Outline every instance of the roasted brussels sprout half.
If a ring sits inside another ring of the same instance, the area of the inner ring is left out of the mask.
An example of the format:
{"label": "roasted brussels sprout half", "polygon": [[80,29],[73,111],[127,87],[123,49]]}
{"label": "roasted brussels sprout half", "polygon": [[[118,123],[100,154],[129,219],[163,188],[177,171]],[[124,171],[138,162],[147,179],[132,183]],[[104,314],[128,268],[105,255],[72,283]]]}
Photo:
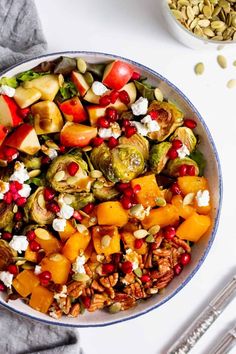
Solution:
{"label": "roasted brussels sprout half", "polygon": [[27,156],[26,157],[22,157],[21,160],[22,160],[24,164],[27,169],[27,170],[31,170],[40,169],[41,167],[41,157],[37,157]]}
{"label": "roasted brussels sprout half", "polygon": [[28,222],[31,220],[35,222],[40,225],[42,225],[51,224],[54,218],[55,218],[55,214],[50,211],[49,212],[46,208],[45,201],[43,193],[44,188],[43,187],[39,187],[28,199],[26,204],[24,208],[25,214],[25,221]]}
{"label": "roasted brussels sprout half", "polygon": [[5,270],[9,264],[13,263],[13,257],[17,255],[17,254],[9,245],[5,240],[0,240],[0,271]]}
{"label": "roasted brussels sprout half", "polygon": [[[85,191],[89,191],[93,180],[87,174],[87,163],[83,160],[79,154],[65,154],[54,159],[51,164],[46,174],[46,178],[50,184],[53,189],[59,192],[70,193]],[[79,167],[78,171],[75,176],[70,176],[67,170],[67,166],[72,162],[75,162]]]}
{"label": "roasted brussels sprout half", "polygon": [[14,217],[13,208],[12,204],[6,204],[5,202],[1,201],[0,204],[0,229],[8,227],[12,222]]}
{"label": "roasted brussels sprout half", "polygon": [[150,104],[148,111],[148,112],[153,111],[153,110],[158,112],[158,116],[157,121],[160,126],[160,130],[155,132],[148,133],[148,137],[152,139],[152,140],[163,141],[170,135],[173,133],[176,128],[182,125],[183,121],[183,113],[173,104],[168,102],[164,102],[154,101]]}
{"label": "roasted brussels sprout half", "polygon": [[134,146],[130,145],[122,144],[111,150],[104,144],[103,144],[98,147],[94,148],[91,153],[91,160],[95,168],[101,170],[108,180],[115,182],[128,182],[139,175],[144,172],[145,168],[145,162],[144,157],[140,150]]}
{"label": "roasted brussels sprout half", "polygon": [[149,156],[149,143],[147,139],[139,134],[135,134],[130,137],[131,138],[127,138],[124,136],[120,137],[119,142],[120,144],[131,145],[132,145],[139,149],[140,151],[143,155],[145,160],[147,160]]}
{"label": "roasted brussels sprout half", "polygon": [[150,154],[149,161],[151,169],[155,174],[159,174],[164,168],[168,160],[168,158],[167,154],[172,145],[171,143],[167,142],[162,142],[162,143],[154,145],[153,146],[151,149]]}
{"label": "roasted brussels sprout half", "polygon": [[168,162],[166,171],[169,176],[178,177],[179,175],[179,169],[181,165],[191,165],[195,167],[195,175],[198,175],[199,173],[199,169],[197,164],[195,161],[188,157],[184,157],[186,158],[177,158]]}
{"label": "roasted brussels sprout half", "polygon": [[109,187],[102,186],[101,188],[96,188],[96,183],[94,188],[93,186],[93,193],[95,197],[96,198],[101,201],[108,201],[113,199],[119,196],[119,191],[114,187],[113,186]]}
{"label": "roasted brussels sprout half", "polygon": [[176,129],[174,133],[171,137],[170,139],[171,141],[177,139],[181,141],[188,149],[191,153],[195,148],[197,143],[197,139],[191,129],[187,127],[180,127]]}
{"label": "roasted brussels sprout half", "polygon": [[80,192],[82,193],[76,193],[72,195],[70,195],[71,201],[71,202],[70,206],[74,208],[76,210],[82,209],[84,207],[89,203],[93,203],[95,201],[94,196],[92,193]]}

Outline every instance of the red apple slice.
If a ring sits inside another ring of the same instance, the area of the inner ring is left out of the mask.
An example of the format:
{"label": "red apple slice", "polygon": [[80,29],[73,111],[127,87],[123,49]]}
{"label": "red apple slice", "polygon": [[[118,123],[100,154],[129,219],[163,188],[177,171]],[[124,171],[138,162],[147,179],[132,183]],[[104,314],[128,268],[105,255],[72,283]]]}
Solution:
{"label": "red apple slice", "polygon": [[97,128],[71,122],[67,122],[64,126],[61,132],[60,137],[61,144],[67,147],[82,147],[87,146],[90,142],[97,134]]}
{"label": "red apple slice", "polygon": [[90,87],[84,78],[84,76],[78,72],[72,71],[71,78],[71,80],[75,85],[78,91],[82,97],[84,96],[89,89]]}
{"label": "red apple slice", "polygon": [[6,126],[4,127],[10,126],[14,127],[22,123],[22,119],[18,113],[19,109],[19,108],[12,98],[9,97],[5,95],[0,95],[0,121],[1,125]]}
{"label": "red apple slice", "polygon": [[97,95],[96,96],[91,88],[87,91],[87,92],[83,98],[86,101],[90,103],[99,104],[99,101],[101,96]]}
{"label": "red apple slice", "polygon": [[130,80],[134,70],[132,66],[130,64],[123,62],[119,60],[116,60],[106,66],[104,73],[102,82],[107,86],[112,89],[119,90]]}
{"label": "red apple slice", "polygon": [[30,155],[33,155],[37,153],[40,149],[40,144],[36,133],[34,128],[29,124],[22,124],[5,140],[5,144],[8,146],[15,148],[22,152],[24,152]]}
{"label": "red apple slice", "polygon": [[70,121],[79,123],[85,121],[87,118],[87,113],[78,97],[74,97],[61,103],[58,103],[59,107],[67,121]]}
{"label": "red apple slice", "polygon": [[0,126],[0,146],[1,146],[8,133],[8,130],[5,126],[1,125]]}

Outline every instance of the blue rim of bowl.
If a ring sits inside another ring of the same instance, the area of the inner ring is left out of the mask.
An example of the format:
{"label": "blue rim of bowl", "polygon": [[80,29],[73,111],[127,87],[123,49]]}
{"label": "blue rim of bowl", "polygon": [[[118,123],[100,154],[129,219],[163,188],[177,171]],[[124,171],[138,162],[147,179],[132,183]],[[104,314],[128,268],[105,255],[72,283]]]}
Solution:
{"label": "blue rim of bowl", "polygon": [[218,153],[214,142],[210,132],[204,120],[201,115],[195,107],[180,89],[179,89],[167,79],[155,71],[149,68],[144,65],[118,55],[99,52],[83,51],[65,51],[61,52],[58,52],[42,55],[28,59],[12,66],[5,70],[0,72],[0,76],[6,73],[22,64],[35,60],[42,59],[53,56],[68,55],[72,54],[97,56],[101,55],[110,59],[121,59],[143,70],[165,82],[171,87],[187,102],[202,124],[206,132],[215,155],[219,177],[219,203],[214,225],[210,239],[204,253],[200,259],[197,265],[181,285],[176,288],[171,294],[161,301],[147,309],[143,310],[136,314],[128,316],[125,318],[114,320],[105,323],[91,324],[69,324],[60,322],[45,320],[25,313],[15,309],[0,301],[0,305],[22,316],[51,325],[56,325],[64,327],[84,328],[99,327],[103,327],[116,324],[137,318],[138,317],[144,315],[153,310],[158,308],[176,295],[193,277],[200,268],[205,260],[207,256],[215,238],[218,227],[222,203],[223,189],[222,172]]}

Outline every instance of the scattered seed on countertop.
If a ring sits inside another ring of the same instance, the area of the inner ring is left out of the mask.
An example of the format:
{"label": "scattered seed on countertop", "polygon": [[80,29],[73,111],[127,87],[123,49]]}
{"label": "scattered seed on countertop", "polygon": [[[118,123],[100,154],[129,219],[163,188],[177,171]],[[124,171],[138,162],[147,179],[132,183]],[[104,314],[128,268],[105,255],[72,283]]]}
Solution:
{"label": "scattered seed on countertop", "polygon": [[236,79],[232,79],[227,82],[227,87],[230,89],[234,88],[235,86],[236,88]]}
{"label": "scattered seed on countertop", "polygon": [[204,72],[205,68],[203,63],[197,63],[194,68],[195,74],[198,75],[202,75]]}
{"label": "scattered seed on countertop", "polygon": [[227,59],[222,55],[218,55],[217,57],[217,61],[220,67],[224,69],[227,68]]}
{"label": "scattered seed on countertop", "polygon": [[236,59],[233,63],[233,66],[236,66]]}

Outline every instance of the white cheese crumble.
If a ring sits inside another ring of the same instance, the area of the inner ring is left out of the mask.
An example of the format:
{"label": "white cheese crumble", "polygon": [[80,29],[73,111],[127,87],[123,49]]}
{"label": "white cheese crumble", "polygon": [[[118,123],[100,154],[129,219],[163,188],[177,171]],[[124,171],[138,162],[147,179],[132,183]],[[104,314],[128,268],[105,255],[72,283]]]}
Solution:
{"label": "white cheese crumble", "polygon": [[72,265],[72,270],[76,273],[84,274],[86,273],[85,270],[84,266],[85,262],[86,261],[85,256],[78,256],[75,261]]}
{"label": "white cheese crumble", "polygon": [[146,115],[141,121],[145,126],[148,130],[148,132],[155,132],[160,130],[160,126],[157,121],[152,119],[150,115]]}
{"label": "white cheese crumble", "polygon": [[100,128],[98,132],[98,134],[101,138],[106,139],[111,138],[109,137],[119,138],[121,134],[121,130],[119,125],[116,121],[114,124],[113,122],[109,128]]}
{"label": "white cheese crumble", "polygon": [[0,279],[4,284],[6,287],[11,288],[12,283],[13,279],[13,274],[9,273],[11,272],[6,271],[2,271],[1,273],[0,271]]}
{"label": "white cheese crumble", "polygon": [[209,205],[210,198],[209,191],[207,190],[201,190],[197,192],[196,196],[196,200],[199,207],[204,207]]}
{"label": "white cheese crumble", "polygon": [[10,183],[6,182],[0,180],[0,200],[3,199],[5,193],[9,191],[9,184]]}
{"label": "white cheese crumble", "polygon": [[60,293],[56,293],[54,296],[54,297],[56,300],[60,300],[60,298],[66,298],[67,296],[67,286],[65,285],[64,284]]}
{"label": "white cheese crumble", "polygon": [[42,272],[41,267],[42,266],[36,265],[34,270],[34,274],[38,275]]}
{"label": "white cheese crumble", "polygon": [[148,100],[146,98],[142,97],[141,96],[138,100],[131,105],[132,112],[135,116],[144,115],[147,113],[148,107]]}
{"label": "white cheese crumble", "polygon": [[60,232],[64,231],[66,226],[66,220],[61,218],[55,218],[53,221],[52,226],[55,231]]}
{"label": "white cheese crumble", "polygon": [[127,249],[126,252],[125,258],[126,260],[131,262],[133,267],[133,270],[137,269],[139,266],[139,257],[137,253],[131,249]]}
{"label": "white cheese crumble", "polygon": [[13,88],[7,85],[3,85],[1,86],[0,87],[0,94],[1,94],[5,95],[9,97],[13,97],[15,94],[15,88]]}
{"label": "white cheese crumble", "polygon": [[147,126],[146,128],[145,125],[142,124],[142,123],[134,121],[132,121],[131,120],[130,125],[135,126],[136,130],[137,128],[137,133],[143,136],[147,136],[148,132]]}
{"label": "white cheese crumble", "polygon": [[27,180],[30,178],[28,173],[25,167],[24,163],[17,161],[16,162],[14,168],[14,173],[11,175],[9,180],[12,181],[17,181],[22,184]]}
{"label": "white cheese crumble", "polygon": [[15,234],[9,244],[11,248],[18,252],[20,254],[23,252],[21,251],[26,251],[27,248],[29,243],[26,236],[20,235],[18,236],[16,235]]}
{"label": "white cheese crumble", "polygon": [[64,219],[69,219],[73,216],[74,212],[74,208],[68,205],[69,204],[62,203],[60,206],[60,212],[57,213],[57,216],[59,216],[59,218]]}
{"label": "white cheese crumble", "polygon": [[47,154],[51,160],[55,159],[58,155],[58,154],[56,150],[52,148],[48,148],[47,153]]}
{"label": "white cheese crumble", "polygon": [[137,219],[142,221],[144,218],[150,214],[151,207],[150,206],[145,209],[142,204],[137,204],[130,209],[130,214],[136,218]]}
{"label": "white cheese crumble", "polygon": [[31,192],[31,188],[30,185],[26,184],[23,184],[22,189],[18,191],[18,194],[22,197],[28,198]]}
{"label": "white cheese crumble", "polygon": [[91,88],[92,88],[92,90],[95,95],[99,95],[100,96],[107,92],[108,90],[106,86],[102,83],[98,81],[94,81]]}
{"label": "white cheese crumble", "polygon": [[190,152],[187,147],[187,146],[183,144],[182,147],[177,150],[178,156],[180,159],[186,158],[184,157],[190,154]]}

